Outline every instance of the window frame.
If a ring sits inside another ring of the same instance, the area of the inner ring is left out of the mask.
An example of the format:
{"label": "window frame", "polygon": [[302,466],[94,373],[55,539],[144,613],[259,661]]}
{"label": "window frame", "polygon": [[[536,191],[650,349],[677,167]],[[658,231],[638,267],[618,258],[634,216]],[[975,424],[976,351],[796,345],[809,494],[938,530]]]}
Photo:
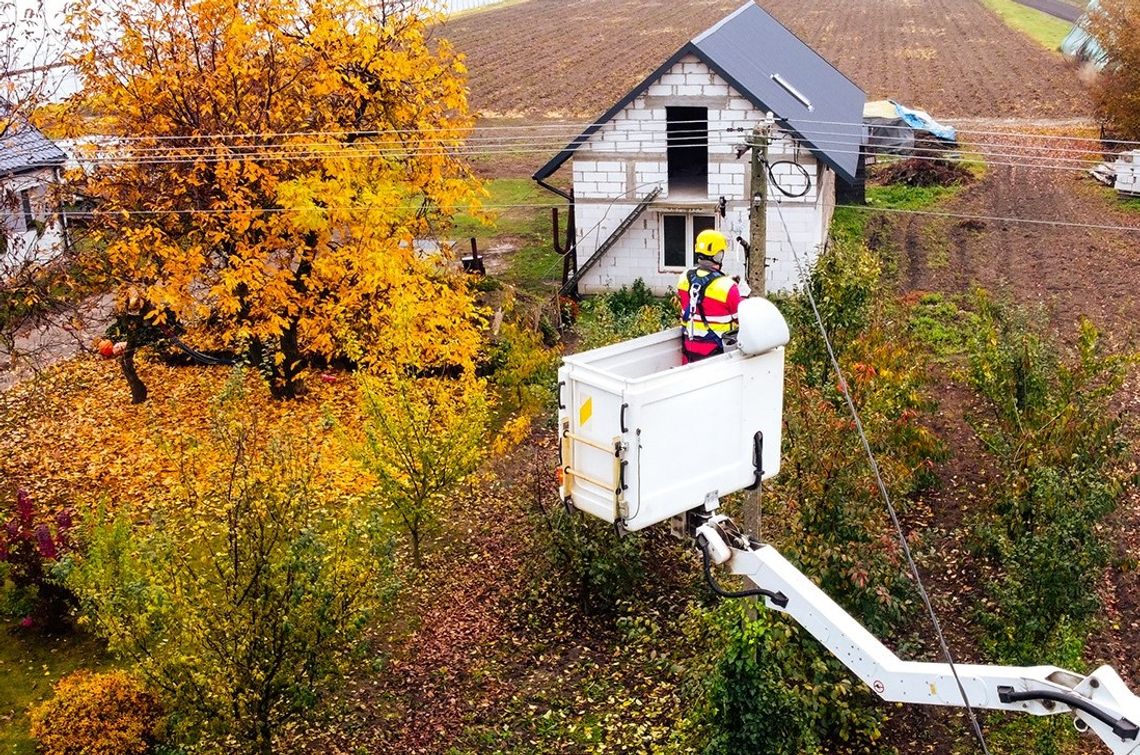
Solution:
{"label": "window frame", "polygon": [[[712,220],[711,229],[718,229],[718,216],[714,208],[663,210],[658,213],[658,227],[659,233],[658,256],[659,270],[663,272],[682,272],[695,266],[693,249],[695,240],[694,225],[694,220],[699,217],[704,217]],[[681,216],[685,218],[685,264],[681,266],[667,265],[665,258],[665,233],[666,219],[670,216]]]}
{"label": "window frame", "polygon": [[[708,197],[709,193],[710,156],[709,151],[709,108],[705,106],[677,106],[666,106],[666,166],[668,191],[672,194],[697,195]],[[682,127],[680,136],[675,133],[678,126]],[[690,170],[698,175],[685,176]]]}

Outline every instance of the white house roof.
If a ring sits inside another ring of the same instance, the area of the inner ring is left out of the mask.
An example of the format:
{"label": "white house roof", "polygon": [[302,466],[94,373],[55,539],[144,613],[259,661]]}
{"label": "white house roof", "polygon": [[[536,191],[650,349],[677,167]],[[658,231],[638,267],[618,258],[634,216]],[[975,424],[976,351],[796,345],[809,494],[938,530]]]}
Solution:
{"label": "white house roof", "polygon": [[539,181],[550,176],[596,131],[641,94],[684,56],[694,54],[760,110],[774,113],[781,126],[790,132],[819,159],[834,169],[839,177],[848,182],[855,182],[860,149],[863,139],[862,115],[865,93],[799,38],[753,2],[749,2],[686,44],[533,175]]}

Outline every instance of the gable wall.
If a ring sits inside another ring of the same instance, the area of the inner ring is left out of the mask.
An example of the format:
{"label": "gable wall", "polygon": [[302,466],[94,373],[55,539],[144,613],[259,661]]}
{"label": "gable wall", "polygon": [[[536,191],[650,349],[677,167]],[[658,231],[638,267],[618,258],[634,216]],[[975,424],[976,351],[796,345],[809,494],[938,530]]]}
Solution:
{"label": "gable wall", "polygon": [[[0,178],[0,233],[6,240],[0,256],[0,277],[11,274],[23,266],[29,264],[45,264],[59,254],[63,241],[61,225],[56,214],[56,208],[51,205],[53,197],[50,188],[56,180],[55,169],[44,168],[15,176]],[[24,190],[28,192],[34,218],[43,224],[43,232],[28,230],[20,195]]]}
{"label": "gable wall", "polygon": [[[726,200],[726,217],[717,219],[718,229],[731,239],[749,236],[747,193],[750,181],[749,154],[736,158],[736,145],[766,116],[693,55],[684,57],[580,146],[572,159],[579,263],[584,262],[655,186],[663,187],[660,195],[608,253],[583,278],[579,288],[584,293],[595,293],[620,287],[640,277],[659,294],[671,292],[681,271],[664,267],[661,258],[661,214],[667,212],[710,211],[722,195]],[[798,199],[783,198],[780,208],[802,260],[813,261],[827,228],[822,209],[833,200],[834,175],[787,134],[777,129],[769,153],[771,160],[792,160],[805,167],[813,182],[808,194]],[[709,120],[709,175],[707,193],[699,196],[669,196],[666,154],[666,105],[707,107]],[[779,213],[770,205],[768,213],[768,256],[777,258],[768,271],[768,290],[788,289],[797,278],[791,255],[779,251],[788,244]],[[744,274],[744,252],[738,244],[733,244],[724,268],[730,274]],[[790,166],[776,166],[775,173],[781,184],[793,191],[801,175]]]}

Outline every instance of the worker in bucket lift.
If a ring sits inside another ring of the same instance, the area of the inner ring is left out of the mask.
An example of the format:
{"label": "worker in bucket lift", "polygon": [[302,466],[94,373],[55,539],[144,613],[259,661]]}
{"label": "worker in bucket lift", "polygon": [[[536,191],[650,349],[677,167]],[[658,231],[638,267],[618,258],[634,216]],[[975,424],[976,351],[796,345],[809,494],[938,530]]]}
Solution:
{"label": "worker in bucket lift", "polygon": [[694,255],[696,266],[681,275],[677,285],[677,294],[680,301],[682,328],[682,364],[688,363],[723,353],[725,336],[736,328],[737,312],[741,296],[737,282],[720,271],[728,244],[726,237],[718,231],[709,229],[701,232],[695,242]]}

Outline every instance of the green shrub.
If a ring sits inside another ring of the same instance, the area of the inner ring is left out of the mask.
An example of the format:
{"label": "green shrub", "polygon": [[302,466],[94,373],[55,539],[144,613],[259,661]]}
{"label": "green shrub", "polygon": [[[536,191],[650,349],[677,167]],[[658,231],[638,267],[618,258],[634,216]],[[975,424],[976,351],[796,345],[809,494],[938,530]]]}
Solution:
{"label": "green shrub", "polygon": [[787,617],[762,609],[751,619],[749,605],[738,601],[723,603],[708,611],[694,607],[681,619],[688,642],[711,651],[696,654],[689,667],[688,707],[692,712],[680,728],[689,733],[685,744],[713,755],[737,753],[761,753],[767,755],[808,755],[824,752],[868,750],[880,736],[884,717],[880,706],[874,704],[872,693],[846,670],[839,661]]}
{"label": "green shrub", "polygon": [[661,301],[652,292],[641,278],[637,278],[631,286],[622,286],[618,291],[610,293],[604,297],[607,306],[616,317],[624,317],[635,315],[645,307],[658,305]]}
{"label": "green shrub", "polygon": [[543,334],[514,322],[504,322],[492,342],[487,367],[491,381],[499,390],[500,401],[499,411],[504,416],[544,411],[552,415],[557,401],[557,395],[553,387],[556,383],[560,351],[545,346]]}
{"label": "green shrub", "polygon": [[576,512],[566,512],[561,506],[547,507],[541,506],[538,515],[541,521],[538,531],[555,580],[584,613],[594,615],[613,614],[622,598],[627,597],[645,574],[639,537],[634,535],[619,536],[611,526]]}
{"label": "green shrub", "polygon": [[988,410],[971,423],[996,464],[1002,479],[991,490],[987,509],[976,523],[978,552],[993,565],[995,575],[986,585],[992,604],[982,615],[991,646],[1002,660],[1010,663],[1043,662],[1042,653],[1056,647],[1064,631],[1078,633],[1099,608],[1096,587],[1111,552],[1099,526],[1114,509],[1127,484],[1124,467],[1126,446],[1114,400],[1136,356],[1105,353],[1097,330],[1087,319],[1081,322],[1074,356],[1062,360],[1059,349],[1038,331],[1023,313],[980,293],[975,297],[977,325],[969,341],[969,381]]}
{"label": "green shrub", "polygon": [[626,287],[582,302],[575,331],[579,337],[579,350],[595,348],[658,332],[679,323],[679,316],[675,300],[655,298],[639,278],[630,289]]}
{"label": "green shrub", "polygon": [[[881,285],[882,267],[876,255],[859,241],[831,242],[820,256],[807,281],[837,355],[841,356],[846,348],[871,322],[876,298],[882,294]],[[805,293],[800,291],[793,294],[772,297],[786,318],[792,335],[788,356],[790,362],[803,368],[808,383],[813,386],[823,385],[832,379],[832,367],[812,309]]]}
{"label": "green shrub", "polygon": [[31,732],[44,755],[143,755],[151,751],[158,735],[162,712],[155,698],[133,677],[123,672],[92,673],[81,671],[62,678],[55,687],[55,696],[32,710],[31,717]]}

